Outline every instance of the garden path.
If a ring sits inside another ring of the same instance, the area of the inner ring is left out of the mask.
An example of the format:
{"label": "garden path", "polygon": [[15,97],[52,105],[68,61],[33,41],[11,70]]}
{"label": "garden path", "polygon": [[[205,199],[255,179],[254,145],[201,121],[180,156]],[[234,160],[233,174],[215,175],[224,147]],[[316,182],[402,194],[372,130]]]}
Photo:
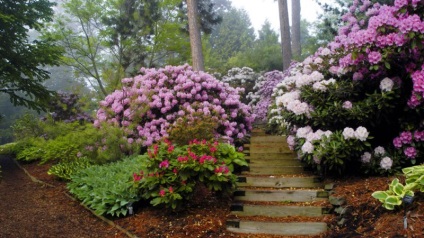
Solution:
{"label": "garden path", "polygon": [[63,186],[50,186],[32,181],[25,173],[15,162],[11,157],[0,157],[1,174],[0,185],[0,237],[76,237],[80,238],[85,237],[121,237],[122,235],[117,229],[110,226],[96,217],[88,211],[83,208],[78,202],[74,201],[65,195]]}

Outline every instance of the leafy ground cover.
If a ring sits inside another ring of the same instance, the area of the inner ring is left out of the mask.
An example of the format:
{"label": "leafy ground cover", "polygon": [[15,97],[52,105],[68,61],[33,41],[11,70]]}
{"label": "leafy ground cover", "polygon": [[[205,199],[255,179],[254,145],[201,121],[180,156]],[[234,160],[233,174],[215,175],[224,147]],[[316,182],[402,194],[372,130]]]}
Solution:
{"label": "leafy ground cover", "polygon": [[[11,159],[1,158],[0,162],[3,169],[3,179],[0,183],[1,208],[0,219],[2,226],[0,237],[6,236],[33,237],[51,237],[59,235],[63,237],[126,237],[125,234],[101,221],[83,207],[65,195],[65,183],[60,181],[46,174],[50,164],[40,165],[33,163],[22,165],[28,172],[39,179],[56,187],[52,187],[35,184],[20,170],[15,166]],[[393,177],[353,177],[348,179],[335,180],[335,196],[346,198],[349,211],[345,225],[341,227],[337,227],[337,219],[331,222],[332,229],[322,237],[420,237],[424,232],[424,197],[422,193],[417,193],[414,202],[408,209],[408,229],[403,228],[404,209],[393,211],[384,210],[379,201],[370,196],[375,190],[386,190]],[[225,221],[230,215],[230,208],[231,199],[227,197],[215,197],[207,193],[205,189],[198,188],[194,197],[190,202],[189,209],[183,212],[171,213],[162,209],[146,206],[135,211],[135,215],[113,220],[118,225],[139,237],[232,237],[273,238],[279,236],[253,235],[241,235],[227,232],[225,228]]]}

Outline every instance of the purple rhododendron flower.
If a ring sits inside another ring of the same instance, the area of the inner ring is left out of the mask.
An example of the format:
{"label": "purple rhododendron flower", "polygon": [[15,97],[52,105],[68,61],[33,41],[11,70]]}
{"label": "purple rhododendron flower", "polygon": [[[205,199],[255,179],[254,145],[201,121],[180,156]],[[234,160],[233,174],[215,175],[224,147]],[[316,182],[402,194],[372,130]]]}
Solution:
{"label": "purple rhododendron flower", "polygon": [[412,143],[412,133],[408,131],[404,131],[406,132],[402,132],[399,137],[402,143],[404,144],[408,144]]}
{"label": "purple rhododendron flower", "polygon": [[409,147],[404,150],[404,154],[409,158],[415,158],[417,154],[417,152],[415,148],[416,147]]}
{"label": "purple rhododendron flower", "polygon": [[376,64],[381,61],[382,56],[381,55],[379,52],[372,51],[374,52],[370,52],[368,55],[368,59],[371,64]]}

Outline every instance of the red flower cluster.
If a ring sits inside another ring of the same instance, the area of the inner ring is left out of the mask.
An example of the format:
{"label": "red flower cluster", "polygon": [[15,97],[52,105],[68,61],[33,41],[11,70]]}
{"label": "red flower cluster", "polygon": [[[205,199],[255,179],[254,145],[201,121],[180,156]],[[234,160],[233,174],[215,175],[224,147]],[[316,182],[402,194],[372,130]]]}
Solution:
{"label": "red flower cluster", "polygon": [[217,161],[217,159],[215,157],[207,155],[202,155],[199,159],[199,163],[202,164],[203,164],[207,161],[211,161],[212,163],[216,163]]}
{"label": "red flower cluster", "polygon": [[219,174],[218,173],[226,174],[230,172],[228,167],[226,166],[221,166],[215,169],[215,173]]}

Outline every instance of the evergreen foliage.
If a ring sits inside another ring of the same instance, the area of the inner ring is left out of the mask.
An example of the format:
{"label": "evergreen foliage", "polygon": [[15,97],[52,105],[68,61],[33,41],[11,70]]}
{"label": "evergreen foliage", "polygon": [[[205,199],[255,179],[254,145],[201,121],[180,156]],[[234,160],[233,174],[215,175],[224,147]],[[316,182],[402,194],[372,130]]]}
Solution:
{"label": "evergreen foliage", "polygon": [[30,31],[38,31],[42,29],[45,23],[52,20],[53,13],[52,6],[54,4],[46,0],[37,0],[33,1],[19,0],[5,0],[0,5],[0,70],[0,93],[5,93],[9,95],[11,102],[15,105],[22,105],[39,111],[44,109],[53,93],[45,88],[41,83],[49,78],[49,73],[40,67],[47,65],[57,65],[62,52],[60,48],[56,46],[52,39],[37,40],[31,41],[27,38]]}

